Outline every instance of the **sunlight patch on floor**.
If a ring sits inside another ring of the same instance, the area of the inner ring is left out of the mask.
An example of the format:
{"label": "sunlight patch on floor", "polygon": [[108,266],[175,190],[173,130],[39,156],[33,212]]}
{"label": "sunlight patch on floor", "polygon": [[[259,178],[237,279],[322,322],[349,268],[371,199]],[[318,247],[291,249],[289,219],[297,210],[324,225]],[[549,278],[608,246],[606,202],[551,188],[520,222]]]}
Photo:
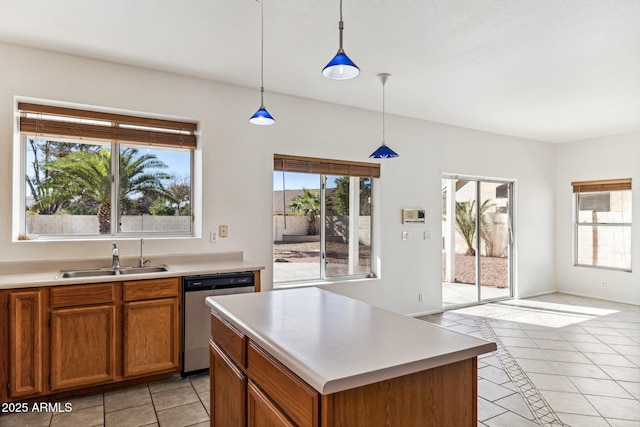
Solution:
{"label": "sunlight patch on floor", "polygon": [[534,325],[557,328],[578,324],[583,322],[618,313],[616,310],[553,302],[525,300],[510,300],[484,305],[479,305],[455,310],[460,313],[499,320],[512,321]]}

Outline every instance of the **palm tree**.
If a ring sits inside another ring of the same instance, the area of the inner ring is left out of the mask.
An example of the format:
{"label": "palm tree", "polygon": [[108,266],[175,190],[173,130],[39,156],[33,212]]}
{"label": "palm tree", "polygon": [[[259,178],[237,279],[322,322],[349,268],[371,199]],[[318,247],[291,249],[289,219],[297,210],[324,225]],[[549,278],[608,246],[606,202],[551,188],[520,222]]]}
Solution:
{"label": "palm tree", "polygon": [[[111,162],[112,154],[110,149],[100,148],[95,151],[75,151],[46,164],[45,168],[58,172],[43,184],[55,192],[61,192],[72,195],[78,201],[92,200],[98,203],[98,218],[100,234],[111,234]],[[155,197],[166,196],[162,180],[171,177],[160,171],[148,172],[149,169],[159,169],[168,167],[152,154],[139,155],[136,148],[125,147],[121,150],[119,158],[120,196],[121,209],[129,209],[133,202],[132,196],[139,195]]]}
{"label": "palm tree", "polygon": [[290,208],[302,215],[308,216],[308,220],[309,222],[307,232],[308,235],[313,235],[317,234],[316,227],[316,218],[320,211],[320,194],[307,189],[303,189],[303,194],[293,197],[289,205]]}
{"label": "palm tree", "polygon": [[172,175],[159,171],[159,169],[166,169],[168,166],[152,154],[146,154],[140,155],[138,149],[127,147],[120,150],[119,164],[120,202],[120,206],[122,210],[130,208],[134,200],[134,196],[145,196],[152,199],[164,197],[171,197],[165,188],[162,181],[170,179]]}
{"label": "palm tree", "polygon": [[[474,201],[456,202],[456,214],[455,219],[456,225],[456,229],[464,239],[467,245],[467,249],[465,255],[475,256],[476,252],[473,246],[476,229],[475,199]],[[487,224],[485,214],[487,210],[495,205],[491,200],[487,199],[482,204],[480,208],[480,221],[481,235],[485,236],[489,235],[485,231]]]}
{"label": "palm tree", "polygon": [[171,182],[167,188],[167,192],[170,196],[170,200],[175,207],[175,215],[177,216],[181,215],[181,209],[185,206],[190,202],[191,194],[191,189],[190,180],[186,177],[173,177]]}
{"label": "palm tree", "polygon": [[33,138],[27,138],[27,148],[30,153],[30,162],[27,168],[27,173],[25,177],[25,181],[33,200],[33,205],[26,208],[35,214],[48,215],[53,215],[68,208],[73,200],[72,195],[64,188],[60,188],[59,191],[54,192],[44,186],[43,183],[50,179],[55,172],[45,167],[46,164],[53,161],[54,159],[66,156],[75,148],[79,146],[79,151],[89,151],[94,150],[98,146],[86,144],[76,144],[67,142],[63,142],[44,140]]}

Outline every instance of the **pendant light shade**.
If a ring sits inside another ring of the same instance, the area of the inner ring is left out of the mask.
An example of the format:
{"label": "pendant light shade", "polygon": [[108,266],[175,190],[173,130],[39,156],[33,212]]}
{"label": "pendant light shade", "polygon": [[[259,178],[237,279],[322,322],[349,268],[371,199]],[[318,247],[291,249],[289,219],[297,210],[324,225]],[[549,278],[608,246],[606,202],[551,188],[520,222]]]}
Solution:
{"label": "pendant light shade", "polygon": [[400,156],[394,151],[386,145],[385,140],[385,90],[384,90],[386,82],[390,74],[382,73],[378,75],[382,83],[383,92],[382,115],[383,116],[382,123],[382,142],[381,146],[372,153],[369,157],[372,158],[392,158]]}
{"label": "pendant light shade", "polygon": [[250,123],[258,125],[270,125],[275,123],[275,119],[271,115],[265,108],[264,106],[261,106],[259,110],[249,119]]}
{"label": "pendant light shade", "polygon": [[369,157],[372,158],[389,158],[398,157],[398,154],[386,145],[383,143],[380,147],[373,152]]}
{"label": "pendant light shade", "polygon": [[327,65],[322,72],[325,77],[336,80],[345,80],[353,78],[360,74],[360,70],[343,51],[338,51],[334,58]]}
{"label": "pendant light shade", "polygon": [[339,33],[339,48],[337,53],[321,72],[326,77],[335,80],[345,80],[353,78],[360,74],[360,70],[357,66],[345,53],[343,47],[343,33],[344,25],[342,17],[342,0],[340,0],[340,10]]}
{"label": "pendant light shade", "polygon": [[257,125],[271,125],[275,123],[275,119],[273,117],[266,109],[264,105],[264,9],[263,4],[264,0],[260,0],[261,8],[261,58],[260,62],[261,84],[260,90],[261,98],[261,102],[260,107],[253,116],[249,119],[250,123]]}
{"label": "pendant light shade", "polygon": [[250,123],[257,125],[270,125],[275,123],[275,119],[271,115],[266,109],[263,102],[263,94],[265,88],[261,87],[261,105],[254,115],[249,119]]}

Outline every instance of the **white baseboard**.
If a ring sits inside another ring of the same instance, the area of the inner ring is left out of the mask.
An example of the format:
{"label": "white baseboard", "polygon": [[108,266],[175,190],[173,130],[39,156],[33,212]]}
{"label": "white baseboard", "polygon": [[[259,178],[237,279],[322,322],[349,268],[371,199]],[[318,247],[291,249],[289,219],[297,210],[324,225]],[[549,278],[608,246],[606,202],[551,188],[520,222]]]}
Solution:
{"label": "white baseboard", "polygon": [[417,317],[429,315],[434,314],[438,314],[443,312],[443,310],[441,309],[436,309],[434,310],[433,310],[421,312],[407,314],[407,316],[412,317]]}
{"label": "white baseboard", "polygon": [[594,299],[606,301],[619,303],[631,305],[636,306],[640,306],[639,302],[633,302],[631,301],[612,298],[608,298],[581,293],[561,290],[558,290],[557,293],[565,294],[570,295],[589,298]]}
{"label": "white baseboard", "polygon": [[524,299],[529,298],[557,293],[560,291],[556,290],[547,290],[549,291],[545,291],[536,293],[521,295],[516,296],[518,297],[513,297],[516,299]]}

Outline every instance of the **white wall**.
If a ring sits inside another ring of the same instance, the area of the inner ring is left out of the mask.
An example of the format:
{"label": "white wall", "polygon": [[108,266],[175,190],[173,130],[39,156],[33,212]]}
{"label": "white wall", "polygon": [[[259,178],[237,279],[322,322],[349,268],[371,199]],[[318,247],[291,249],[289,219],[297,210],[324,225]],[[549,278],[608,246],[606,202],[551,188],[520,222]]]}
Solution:
{"label": "white wall", "polygon": [[[13,105],[15,95],[197,119],[201,121],[203,174],[202,227],[205,236],[220,224],[229,224],[229,237],[214,245],[206,239],[148,240],[144,248],[148,254],[244,251],[246,259],[265,265],[263,287],[270,290],[272,278],[272,158],[274,153],[362,161],[379,145],[381,138],[381,113],[362,110],[271,93],[265,95],[266,104],[278,122],[272,127],[251,126],[247,119],[259,106],[258,88],[245,88],[155,71],[0,44],[0,56],[4,65],[0,69],[0,200],[9,201],[12,195]],[[382,161],[381,179],[374,195],[380,214],[374,222],[380,237],[372,245],[379,247],[380,279],[327,285],[329,289],[402,313],[419,313],[439,310],[441,306],[441,176],[443,172],[516,179],[517,239],[518,262],[516,273],[518,295],[525,296],[554,290],[555,247],[554,242],[555,188],[554,145],[395,116],[387,116],[387,143],[400,154],[400,158]],[[98,242],[11,242],[11,205],[7,202],[0,204],[0,252],[5,261],[16,260],[110,256],[110,240]],[[402,208],[425,208],[427,217],[425,225],[401,225]],[[122,255],[137,253],[137,241],[121,241]],[[372,91],[376,88],[377,77],[365,73],[358,78],[371,80]],[[431,230],[431,240],[421,240],[424,230]],[[400,240],[403,229],[411,233],[408,241]],[[418,302],[418,291],[425,294],[424,302]],[[335,82],[344,85],[348,94],[348,82]]]}
{"label": "white wall", "polygon": [[[562,291],[616,301],[640,304],[640,196],[637,189],[640,184],[640,132],[637,132],[557,145],[556,149],[557,169],[556,187],[557,191],[556,240],[557,244],[556,279],[558,288]],[[614,178],[632,178],[632,221],[631,248],[632,254],[631,265],[632,273],[619,271],[573,266],[573,228],[572,191],[571,182]],[[604,281],[606,288],[600,287]]]}
{"label": "white wall", "polygon": [[554,274],[555,252],[554,242],[555,234],[554,224],[555,208],[553,200],[555,192],[554,176],[555,172],[554,149],[552,144],[530,142],[509,137],[478,133],[468,129],[456,129],[447,136],[442,167],[446,173],[472,175],[482,177],[515,180],[514,203],[514,224],[516,232],[514,254],[516,262],[514,266],[515,290],[516,297],[526,297],[555,290]]}

